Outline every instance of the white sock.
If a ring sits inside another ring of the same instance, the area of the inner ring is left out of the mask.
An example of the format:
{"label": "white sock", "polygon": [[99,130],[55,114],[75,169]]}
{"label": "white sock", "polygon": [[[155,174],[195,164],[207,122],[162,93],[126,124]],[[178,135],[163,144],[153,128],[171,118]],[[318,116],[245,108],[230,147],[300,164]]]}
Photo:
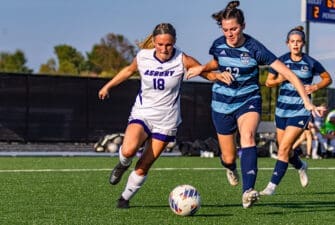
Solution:
{"label": "white sock", "polygon": [[130,165],[132,161],[132,157],[130,158],[126,158],[122,153],[122,146],[120,146],[119,153],[119,159],[121,164],[125,166],[126,166]]}
{"label": "white sock", "polygon": [[317,156],[317,153],[319,144],[318,140],[314,140],[312,143],[313,147],[312,148],[312,156],[315,157]]}
{"label": "white sock", "polygon": [[132,171],[129,176],[128,179],[126,186],[122,194],[122,197],[126,200],[130,200],[136,193],[141,187],[145,181],[147,176],[141,176],[137,175],[135,171]]}

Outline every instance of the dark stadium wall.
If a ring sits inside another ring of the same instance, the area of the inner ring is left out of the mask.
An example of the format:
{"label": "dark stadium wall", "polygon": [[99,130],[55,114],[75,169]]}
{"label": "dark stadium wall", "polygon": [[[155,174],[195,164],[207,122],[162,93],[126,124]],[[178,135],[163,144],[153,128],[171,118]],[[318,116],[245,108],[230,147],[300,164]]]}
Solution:
{"label": "dark stadium wall", "polygon": [[[104,135],[123,132],[125,128],[131,108],[139,88],[139,80],[135,79],[128,80],[112,90],[108,99],[104,101],[98,100],[98,91],[105,83],[107,79],[86,77],[53,76],[24,74],[12,74],[0,73],[0,141],[39,142],[95,142]],[[215,137],[215,131],[211,121],[210,103],[211,99],[211,84],[198,82],[184,82],[182,91],[181,102],[183,122],[178,130],[177,141],[193,141],[197,139],[205,139],[209,137]]]}

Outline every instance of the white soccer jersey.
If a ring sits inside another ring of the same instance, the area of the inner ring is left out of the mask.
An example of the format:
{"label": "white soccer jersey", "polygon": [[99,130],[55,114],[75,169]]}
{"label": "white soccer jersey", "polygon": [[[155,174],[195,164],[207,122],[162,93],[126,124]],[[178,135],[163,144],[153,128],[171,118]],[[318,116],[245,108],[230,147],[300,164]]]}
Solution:
{"label": "white soccer jersey", "polygon": [[185,70],[182,59],[183,54],[180,50],[175,48],[172,58],[170,60],[162,62],[154,56],[155,49],[142,49],[137,55],[137,63],[141,78],[141,86],[131,113],[130,120],[139,119],[143,121],[148,127],[152,133],[156,132],[162,134],[174,136],[178,126],[181,122],[180,109],[180,99],[181,83],[182,83]]}

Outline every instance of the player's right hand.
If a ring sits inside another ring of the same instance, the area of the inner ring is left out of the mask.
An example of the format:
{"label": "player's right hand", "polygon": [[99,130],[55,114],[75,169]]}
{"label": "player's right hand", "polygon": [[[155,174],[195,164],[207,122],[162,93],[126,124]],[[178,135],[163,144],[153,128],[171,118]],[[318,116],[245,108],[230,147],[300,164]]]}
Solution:
{"label": "player's right hand", "polygon": [[217,79],[218,80],[229,85],[235,80],[234,76],[229,72],[227,71],[223,71],[225,72],[217,73],[216,77]]}
{"label": "player's right hand", "polygon": [[109,97],[109,94],[108,89],[104,88],[101,88],[98,94],[99,99],[104,100],[104,99]]}

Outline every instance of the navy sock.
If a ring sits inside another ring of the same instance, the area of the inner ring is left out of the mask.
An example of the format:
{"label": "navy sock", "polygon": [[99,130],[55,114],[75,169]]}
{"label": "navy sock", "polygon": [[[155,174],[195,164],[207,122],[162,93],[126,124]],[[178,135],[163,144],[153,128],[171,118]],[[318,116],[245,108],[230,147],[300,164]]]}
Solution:
{"label": "navy sock", "polygon": [[257,150],[256,146],[252,146],[254,147],[241,148],[242,153],[241,158],[241,168],[243,184],[243,193],[247,190],[251,188],[254,188],[256,180],[258,170],[257,161]]}
{"label": "navy sock", "polygon": [[223,167],[228,168],[228,169],[233,171],[234,170],[235,170],[237,166],[236,167],[236,162],[231,163],[233,164],[228,164],[223,161],[221,157],[220,156],[220,161]]}
{"label": "navy sock", "polygon": [[277,185],[279,184],[281,180],[284,176],[286,172],[288,167],[288,163],[286,162],[281,161],[277,160],[275,166],[271,179],[271,182]]}
{"label": "navy sock", "polygon": [[300,169],[302,166],[303,165],[298,153],[296,150],[293,150],[293,156],[289,158],[289,163],[292,164],[295,169]]}

